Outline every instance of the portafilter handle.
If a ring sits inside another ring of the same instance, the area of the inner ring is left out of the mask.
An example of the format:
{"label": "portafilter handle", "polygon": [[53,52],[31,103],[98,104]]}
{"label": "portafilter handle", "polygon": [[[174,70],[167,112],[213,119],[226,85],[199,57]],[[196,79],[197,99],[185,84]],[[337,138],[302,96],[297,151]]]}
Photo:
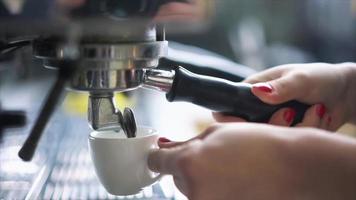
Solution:
{"label": "portafilter handle", "polygon": [[210,76],[206,76],[193,73],[181,67],[177,67],[175,70],[169,71],[152,69],[146,71],[143,85],[147,87],[162,91],[166,93],[166,97],[169,102],[180,101],[190,102],[197,105],[202,106],[211,110],[242,118],[252,122],[267,122],[274,113],[281,108],[293,108],[296,112],[296,114],[292,126],[302,121],[304,114],[309,107],[309,105],[293,100],[281,104],[273,105],[265,103],[262,101],[251,92],[252,85],[250,84],[239,82],[234,82],[227,80]]}

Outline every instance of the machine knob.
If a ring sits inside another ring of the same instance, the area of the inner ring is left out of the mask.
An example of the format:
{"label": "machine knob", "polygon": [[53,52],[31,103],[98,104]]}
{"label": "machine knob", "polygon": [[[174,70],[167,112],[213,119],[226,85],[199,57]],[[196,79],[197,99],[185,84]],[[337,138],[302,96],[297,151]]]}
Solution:
{"label": "machine knob", "polygon": [[21,127],[25,125],[26,123],[26,119],[25,112],[23,111],[2,111],[0,107],[0,142],[1,142],[3,130],[6,128]]}

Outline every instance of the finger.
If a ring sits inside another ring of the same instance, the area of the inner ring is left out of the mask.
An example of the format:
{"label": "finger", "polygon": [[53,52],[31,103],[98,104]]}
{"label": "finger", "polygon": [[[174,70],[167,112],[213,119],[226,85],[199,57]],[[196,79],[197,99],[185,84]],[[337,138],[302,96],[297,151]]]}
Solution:
{"label": "finger", "polygon": [[156,150],[152,152],[148,155],[148,166],[152,171],[157,172],[164,174],[177,174],[178,172],[177,166],[175,165],[175,161],[179,153],[180,148],[173,148],[169,149],[164,149]]}
{"label": "finger", "polygon": [[244,82],[254,84],[254,83],[265,82],[275,79],[279,78],[283,74],[287,67],[286,66],[288,65],[282,65],[280,66],[274,67],[263,71],[250,76],[242,82]]}
{"label": "finger", "polygon": [[199,139],[203,139],[209,135],[210,134],[214,132],[218,129],[222,127],[222,124],[216,123],[210,126],[206,129],[200,134],[195,138]]}
{"label": "finger", "polygon": [[299,78],[297,77],[301,77],[304,75],[287,75],[267,82],[259,83],[252,85],[252,93],[265,102],[271,104],[278,104],[303,97],[306,95],[305,92],[306,90],[307,92],[308,84],[305,78]]}
{"label": "finger", "polygon": [[325,130],[329,130],[329,126],[330,124],[328,120],[330,118],[330,114],[326,113],[321,121],[320,126],[320,128]]}
{"label": "finger", "polygon": [[212,114],[214,119],[218,122],[222,123],[231,122],[245,122],[247,121],[241,118],[227,115],[217,112],[213,112]]}
{"label": "finger", "polygon": [[327,130],[331,131],[335,131],[339,128],[337,127],[333,127],[333,123],[332,125],[333,119],[331,115],[328,115],[327,119],[326,117],[327,126]]}
{"label": "finger", "polygon": [[198,140],[202,140],[212,133],[214,132],[221,127],[221,124],[214,124],[210,126],[197,136],[188,140],[187,141],[182,143],[183,144],[184,144]]}
{"label": "finger", "polygon": [[273,114],[269,121],[270,124],[281,126],[290,126],[294,120],[296,113],[296,112],[294,109],[290,108],[282,108]]}
{"label": "finger", "polygon": [[164,137],[160,137],[158,141],[158,146],[161,148],[170,148],[184,144],[186,142],[178,142],[172,141]]}
{"label": "finger", "polygon": [[314,105],[307,110],[305,114],[302,122],[297,125],[297,126],[310,127],[319,127],[321,126],[321,122],[326,112],[326,107],[322,104],[318,104]]}
{"label": "finger", "polygon": [[202,142],[198,140],[193,140],[195,141],[187,142],[183,145],[177,147],[166,149],[161,149],[152,151],[148,156],[147,162],[148,166],[152,171],[157,172],[164,174],[169,174],[176,175],[180,176],[186,174],[190,168],[189,166],[196,155],[194,154],[199,151]]}
{"label": "finger", "polygon": [[182,142],[175,142],[163,137],[159,138],[158,143],[159,147],[162,148],[171,148],[183,145],[189,142],[191,142],[195,140],[201,140],[205,138],[206,136],[215,131],[222,126],[219,124],[215,124],[210,126],[197,136],[190,139],[186,141]]}

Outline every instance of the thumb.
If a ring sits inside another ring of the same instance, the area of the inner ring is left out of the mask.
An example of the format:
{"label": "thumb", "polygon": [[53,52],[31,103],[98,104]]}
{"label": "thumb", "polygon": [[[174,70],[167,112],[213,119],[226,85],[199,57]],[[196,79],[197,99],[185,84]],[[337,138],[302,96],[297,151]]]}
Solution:
{"label": "thumb", "polygon": [[263,101],[270,104],[278,104],[286,102],[292,100],[297,100],[305,95],[307,88],[307,84],[304,80],[299,80],[294,76],[287,75],[267,82],[252,84],[252,93]]}
{"label": "thumb", "polygon": [[193,141],[186,142],[182,145],[171,148],[162,148],[158,150],[155,150],[149,153],[147,162],[148,166],[152,171],[157,172],[164,174],[170,174],[177,175],[181,174],[182,170],[184,170],[191,159],[194,155],[195,150],[202,144],[200,140],[191,140]]}
{"label": "thumb", "polygon": [[168,149],[162,149],[156,150],[150,153],[149,153],[147,162],[148,166],[152,171],[157,172],[164,174],[175,174],[177,170],[176,168],[175,161],[177,157],[179,154],[178,152],[179,148],[172,148]]}

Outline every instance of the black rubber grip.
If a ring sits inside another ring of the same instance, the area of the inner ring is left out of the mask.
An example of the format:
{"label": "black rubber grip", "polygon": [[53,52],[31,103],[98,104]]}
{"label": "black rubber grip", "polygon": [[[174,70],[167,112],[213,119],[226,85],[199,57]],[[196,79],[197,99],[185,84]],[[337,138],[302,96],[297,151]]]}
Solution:
{"label": "black rubber grip", "polygon": [[240,117],[252,122],[268,122],[268,121],[274,112],[281,108],[293,108],[296,112],[296,114],[292,126],[302,121],[304,114],[309,107],[309,105],[294,100],[281,104],[275,105],[271,105],[263,102],[251,92],[251,85],[249,84],[238,82],[234,82],[223,79],[195,74],[180,67],[175,69],[175,76],[171,90],[166,95],[167,100],[171,102],[176,101],[184,101],[199,105],[212,110],[234,116]]}

